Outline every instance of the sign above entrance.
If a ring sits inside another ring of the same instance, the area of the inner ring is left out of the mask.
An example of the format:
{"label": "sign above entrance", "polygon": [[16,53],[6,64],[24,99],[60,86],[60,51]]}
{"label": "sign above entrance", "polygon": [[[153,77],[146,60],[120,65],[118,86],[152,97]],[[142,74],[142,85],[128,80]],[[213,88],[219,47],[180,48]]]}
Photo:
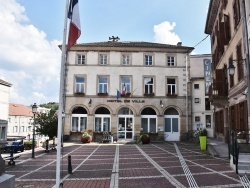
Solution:
{"label": "sign above entrance", "polygon": [[145,100],[130,100],[124,99],[126,100],[107,100],[107,102],[112,103],[123,103],[121,102],[128,103],[145,103]]}

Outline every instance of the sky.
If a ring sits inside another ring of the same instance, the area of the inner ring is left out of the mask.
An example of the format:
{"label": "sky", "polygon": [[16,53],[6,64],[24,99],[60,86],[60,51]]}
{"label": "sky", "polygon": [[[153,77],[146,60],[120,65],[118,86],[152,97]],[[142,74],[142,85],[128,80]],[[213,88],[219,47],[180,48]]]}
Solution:
{"label": "sky", "polygon": [[[41,104],[59,101],[60,70],[61,64],[61,51],[58,47],[62,42],[64,26],[66,0],[0,0],[0,79],[8,82],[12,84],[10,92],[10,103],[15,103],[29,105],[34,103]],[[78,0],[79,4],[81,27],[81,35],[77,43],[108,41],[110,36],[118,36],[121,41],[137,41],[152,42],[177,45],[176,44],[181,41],[183,46],[195,47],[193,54],[210,54],[210,37],[201,42],[207,35],[204,33],[208,8],[209,4],[209,0]]]}

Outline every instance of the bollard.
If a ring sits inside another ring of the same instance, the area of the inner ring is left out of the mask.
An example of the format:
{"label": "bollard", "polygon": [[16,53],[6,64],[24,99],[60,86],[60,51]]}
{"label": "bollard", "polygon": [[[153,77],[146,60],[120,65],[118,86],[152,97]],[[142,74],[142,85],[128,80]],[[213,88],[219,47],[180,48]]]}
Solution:
{"label": "bollard", "polygon": [[72,168],[71,159],[71,155],[69,155],[68,158],[68,174],[72,174]]}
{"label": "bollard", "polygon": [[49,142],[48,138],[46,141],[46,152],[49,152],[48,148]]}
{"label": "bollard", "polygon": [[13,151],[14,153],[13,149],[13,146],[11,146],[10,153],[10,157],[13,157]]}

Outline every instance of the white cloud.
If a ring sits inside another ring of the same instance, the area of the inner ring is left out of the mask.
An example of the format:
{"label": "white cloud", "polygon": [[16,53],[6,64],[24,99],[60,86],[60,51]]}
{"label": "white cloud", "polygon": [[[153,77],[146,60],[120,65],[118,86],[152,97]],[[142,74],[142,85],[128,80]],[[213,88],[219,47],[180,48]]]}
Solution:
{"label": "white cloud", "polygon": [[61,42],[56,40],[52,41],[48,41],[46,38],[46,33],[40,30],[33,25],[28,23],[29,18],[25,15],[25,8],[16,2],[16,0],[10,0],[0,4],[0,21],[1,25],[0,30],[0,77],[5,78],[4,80],[9,82],[12,84],[10,100],[12,102],[20,103],[28,105],[38,101],[41,103],[54,102],[58,101],[59,82],[60,68],[60,60],[61,52],[57,45]]}
{"label": "white cloud", "polygon": [[174,28],[176,25],[176,23],[174,21],[172,24],[166,21],[154,26],[154,34],[155,32],[154,41],[157,43],[161,43],[175,45],[179,42],[181,42],[180,38],[179,37],[176,33],[173,32]]}

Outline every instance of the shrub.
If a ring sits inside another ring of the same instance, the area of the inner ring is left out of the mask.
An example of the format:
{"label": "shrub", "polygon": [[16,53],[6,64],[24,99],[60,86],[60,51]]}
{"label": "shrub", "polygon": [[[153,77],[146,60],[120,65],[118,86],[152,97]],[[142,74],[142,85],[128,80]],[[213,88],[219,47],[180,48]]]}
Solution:
{"label": "shrub", "polygon": [[207,131],[205,128],[201,130],[200,129],[199,136],[207,136]]}

